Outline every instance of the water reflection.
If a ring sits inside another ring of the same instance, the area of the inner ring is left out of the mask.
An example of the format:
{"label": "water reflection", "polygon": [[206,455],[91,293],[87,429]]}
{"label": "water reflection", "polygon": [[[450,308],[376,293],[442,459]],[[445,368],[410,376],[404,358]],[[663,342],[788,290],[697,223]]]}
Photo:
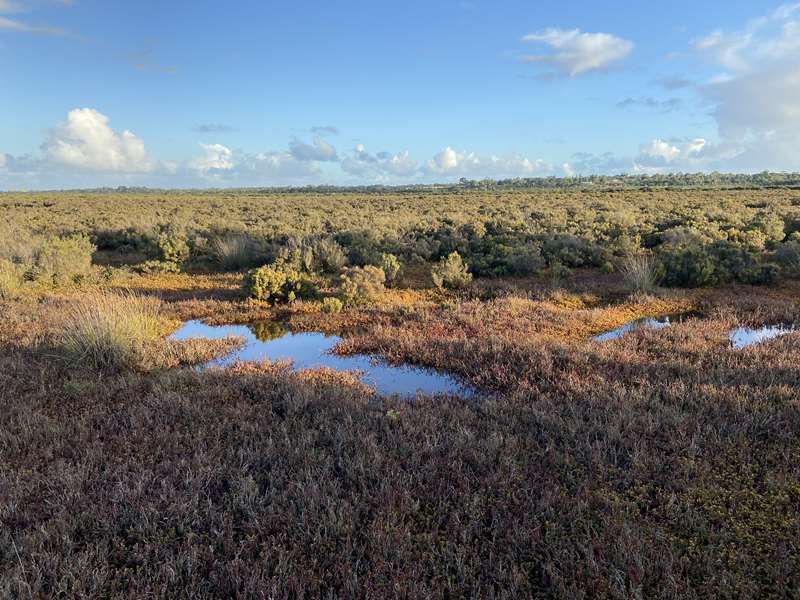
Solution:
{"label": "water reflection", "polygon": [[789,324],[778,324],[755,329],[744,327],[740,327],[730,332],[729,337],[734,348],[740,349],[767,341],[799,330],[797,326]]}
{"label": "water reflection", "polygon": [[660,317],[651,317],[633,320],[626,323],[614,329],[595,336],[591,339],[595,341],[604,342],[619,339],[628,333],[642,329],[664,329],[676,323],[681,323],[686,319],[697,315],[693,313],[685,313],[674,315],[667,315]]}
{"label": "water reflection", "polygon": [[392,366],[365,355],[339,356],[329,353],[342,338],[318,333],[293,333],[284,325],[272,321],[248,325],[209,326],[199,321],[187,321],[171,338],[178,340],[194,338],[221,339],[232,336],[245,338],[245,345],[240,349],[207,363],[205,367],[225,367],[237,361],[291,360],[296,370],[326,367],[341,371],[360,371],[362,382],[374,388],[379,394],[412,397],[418,392],[429,394],[474,395],[473,390],[450,375],[412,366]]}

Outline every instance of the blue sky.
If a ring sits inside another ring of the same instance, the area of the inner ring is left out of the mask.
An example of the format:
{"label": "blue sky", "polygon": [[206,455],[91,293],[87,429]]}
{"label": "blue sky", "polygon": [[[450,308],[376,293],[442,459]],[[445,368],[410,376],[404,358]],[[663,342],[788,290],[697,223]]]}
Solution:
{"label": "blue sky", "polygon": [[172,187],[217,187],[249,185],[405,183],[475,178],[634,172],[800,170],[800,4],[729,1],[646,3],[625,0],[612,3],[456,0],[452,1],[209,2],[203,1],[0,0],[0,167],[0,189],[141,185]]}

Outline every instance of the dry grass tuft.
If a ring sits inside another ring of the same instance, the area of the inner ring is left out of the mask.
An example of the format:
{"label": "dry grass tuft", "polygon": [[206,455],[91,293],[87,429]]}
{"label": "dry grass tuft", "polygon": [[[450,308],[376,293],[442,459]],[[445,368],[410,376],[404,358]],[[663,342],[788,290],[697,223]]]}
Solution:
{"label": "dry grass tuft", "polygon": [[134,367],[142,361],[148,345],[159,340],[162,328],[160,313],[160,300],[139,296],[129,292],[112,292],[102,291],[84,297],[68,309],[62,336],[62,345],[69,355],[77,362],[102,370],[120,370]]}

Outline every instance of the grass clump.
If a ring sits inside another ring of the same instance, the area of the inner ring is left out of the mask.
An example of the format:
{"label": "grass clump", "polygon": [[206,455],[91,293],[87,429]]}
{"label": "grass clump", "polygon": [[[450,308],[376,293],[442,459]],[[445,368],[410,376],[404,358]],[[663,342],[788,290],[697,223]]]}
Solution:
{"label": "grass clump", "polygon": [[650,254],[629,254],[623,260],[620,269],[620,271],[631,290],[637,293],[644,294],[651,294],[656,290],[657,286],[663,275],[663,268],[654,256]]}
{"label": "grass clump", "polygon": [[151,298],[147,298],[128,293],[99,292],[85,297],[68,309],[62,335],[62,346],[73,360],[96,369],[115,371],[132,368],[138,365],[144,357],[148,345],[158,340],[161,332],[160,302]]}

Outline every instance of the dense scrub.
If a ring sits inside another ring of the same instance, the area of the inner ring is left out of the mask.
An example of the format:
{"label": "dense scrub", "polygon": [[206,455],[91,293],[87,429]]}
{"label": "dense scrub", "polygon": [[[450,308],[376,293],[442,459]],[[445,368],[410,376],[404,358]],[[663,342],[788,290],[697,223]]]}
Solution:
{"label": "dense scrub", "polygon": [[[646,191],[538,190],[505,190],[494,193],[462,187],[429,192],[393,191],[377,194],[350,192],[268,193],[255,190],[235,192],[44,193],[0,195],[0,207],[16,240],[32,239],[40,248],[50,246],[35,240],[86,234],[98,249],[96,260],[135,263],[140,271],[234,270],[258,267],[281,259],[303,272],[337,274],[345,267],[384,266],[387,254],[396,257],[398,265],[434,263],[458,252],[475,277],[527,276],[554,273],[558,276],[572,268],[595,267],[614,272],[629,256],[649,251],[659,263],[659,284],[674,287],[714,285],[733,281],[760,284],[798,275],[800,233],[800,192],[790,189],[758,190],[703,190],[655,189]],[[0,260],[13,254],[0,246]]]}

